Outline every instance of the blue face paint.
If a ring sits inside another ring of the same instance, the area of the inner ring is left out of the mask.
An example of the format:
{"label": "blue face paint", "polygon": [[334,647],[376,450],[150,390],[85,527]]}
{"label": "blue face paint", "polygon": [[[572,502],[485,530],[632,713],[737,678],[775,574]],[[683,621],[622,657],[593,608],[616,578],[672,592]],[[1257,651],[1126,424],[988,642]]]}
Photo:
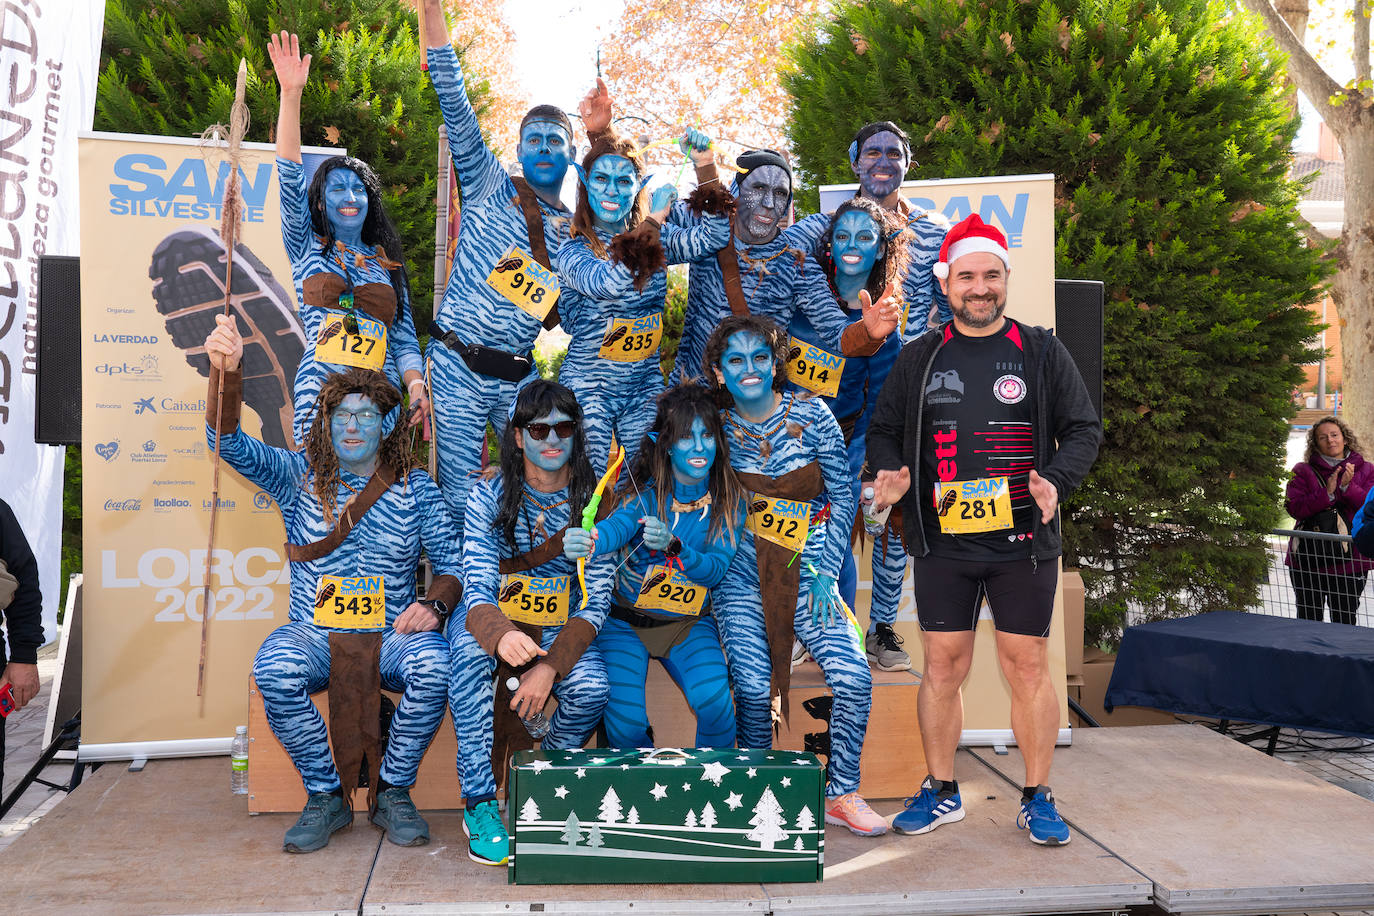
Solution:
{"label": "blue face paint", "polygon": [[864,196],[877,200],[885,198],[898,188],[910,164],[910,155],[900,138],[890,131],[881,131],[867,138],[857,152],[857,158],[851,161],[852,168],[857,176]]}
{"label": "blue face paint", "polygon": [[781,167],[774,165],[764,165],[752,171],[742,179],[737,190],[736,236],[747,245],[756,245],[768,243],[777,235],[790,202],[791,185],[787,172]]}
{"label": "blue face paint", "polygon": [[611,232],[619,232],[625,225],[630,215],[640,188],[640,180],[631,161],[626,157],[610,154],[601,156],[594,161],[586,176],[586,187],[594,218],[598,227]]}
{"label": "blue face paint", "polygon": [[519,159],[525,179],[532,187],[556,194],[561,188],[572,154],[572,142],[567,130],[559,123],[547,121],[532,121],[521,130]]}
{"label": "blue face paint", "polygon": [[526,462],[546,472],[556,472],[565,467],[570,458],[575,432],[563,439],[552,426],[561,422],[571,422],[571,417],[560,411],[554,410],[549,413],[532,421],[531,424],[545,424],[551,427],[546,438],[538,441],[525,428],[517,431]]}
{"label": "blue face paint", "polygon": [[686,484],[699,483],[707,478],[714,461],[717,447],[715,437],[709,432],[703,419],[698,416],[693,419],[690,434],[673,443],[670,449],[670,456],[675,480],[679,483]]}
{"label": "blue face paint", "polygon": [[773,352],[764,338],[751,332],[741,331],[730,336],[723,351],[717,371],[719,379],[744,413],[759,417],[771,412],[774,393],[772,389],[775,369]]}
{"label": "blue face paint", "polygon": [[359,476],[369,476],[374,469],[382,437],[383,415],[371,399],[359,393],[349,393],[330,414],[331,440],[341,466]]}
{"label": "blue face paint", "polygon": [[335,237],[354,247],[361,243],[361,232],[367,216],[369,203],[366,187],[362,180],[353,170],[346,168],[335,168],[326,175],[323,190],[327,221]]}
{"label": "blue face paint", "polygon": [[840,215],[832,228],[831,241],[831,252],[837,275],[859,277],[866,281],[876,261],[881,241],[879,228],[870,215],[859,210],[851,210]]}

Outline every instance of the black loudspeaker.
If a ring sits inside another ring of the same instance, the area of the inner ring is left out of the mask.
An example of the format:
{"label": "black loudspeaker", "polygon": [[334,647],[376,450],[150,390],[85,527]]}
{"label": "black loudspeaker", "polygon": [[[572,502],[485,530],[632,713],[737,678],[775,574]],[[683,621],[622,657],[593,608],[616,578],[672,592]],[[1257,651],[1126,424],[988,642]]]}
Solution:
{"label": "black loudspeaker", "polygon": [[1102,281],[1086,280],[1056,279],[1055,284],[1055,334],[1065,346],[1078,368],[1098,416],[1102,417],[1103,379],[1103,350],[1105,287]]}
{"label": "black loudspeaker", "polygon": [[35,426],[35,439],[38,443],[53,445],[79,445],[81,440],[81,393],[80,279],[79,258],[74,256],[43,256],[39,258],[38,305],[38,346]]}

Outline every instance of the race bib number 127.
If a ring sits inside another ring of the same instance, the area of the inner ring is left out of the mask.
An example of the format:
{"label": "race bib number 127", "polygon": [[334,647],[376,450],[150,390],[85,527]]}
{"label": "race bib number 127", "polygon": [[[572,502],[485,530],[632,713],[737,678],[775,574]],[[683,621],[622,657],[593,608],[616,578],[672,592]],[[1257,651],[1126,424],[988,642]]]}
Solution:
{"label": "race bib number 127", "polygon": [[345,313],[330,310],[321,324],[315,347],[316,362],[357,367],[378,371],[383,370],[387,345],[387,330],[385,325],[362,314],[356,314],[358,334],[348,333]]}

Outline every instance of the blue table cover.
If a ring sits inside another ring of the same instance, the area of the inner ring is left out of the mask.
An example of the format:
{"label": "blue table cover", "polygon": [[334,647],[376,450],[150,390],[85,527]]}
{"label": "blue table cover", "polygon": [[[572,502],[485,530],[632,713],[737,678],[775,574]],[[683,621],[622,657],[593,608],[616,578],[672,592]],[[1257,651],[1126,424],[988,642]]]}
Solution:
{"label": "blue table cover", "polygon": [[1127,628],[1103,704],[1109,712],[1117,705],[1145,706],[1172,712],[1266,724],[1313,729],[1374,739],[1374,629],[1229,611],[1219,611]]}

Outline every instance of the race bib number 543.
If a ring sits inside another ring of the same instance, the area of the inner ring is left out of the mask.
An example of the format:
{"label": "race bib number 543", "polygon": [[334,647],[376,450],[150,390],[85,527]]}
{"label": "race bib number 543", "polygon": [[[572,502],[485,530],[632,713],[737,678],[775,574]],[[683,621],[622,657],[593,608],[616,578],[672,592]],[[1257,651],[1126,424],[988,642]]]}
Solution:
{"label": "race bib number 543", "polygon": [[313,621],[319,626],[335,629],[360,630],[379,630],[385,627],[386,615],[384,581],[381,576],[364,576],[350,577],[324,575],[318,580]]}

